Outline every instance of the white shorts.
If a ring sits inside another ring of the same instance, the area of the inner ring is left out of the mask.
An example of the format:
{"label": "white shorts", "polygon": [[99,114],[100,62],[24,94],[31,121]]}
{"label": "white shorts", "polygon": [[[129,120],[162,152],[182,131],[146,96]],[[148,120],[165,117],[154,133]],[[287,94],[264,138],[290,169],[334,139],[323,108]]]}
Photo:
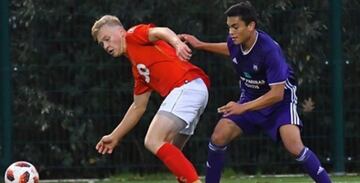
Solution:
{"label": "white shorts", "polygon": [[205,84],[202,79],[198,78],[187,83],[179,87],[173,89],[169,94],[164,100],[160,106],[159,111],[165,111],[173,114],[183,120],[187,125],[184,129],[182,129],[179,133],[187,135],[192,135],[200,118],[201,115],[204,111],[206,107],[208,100],[208,90]]}

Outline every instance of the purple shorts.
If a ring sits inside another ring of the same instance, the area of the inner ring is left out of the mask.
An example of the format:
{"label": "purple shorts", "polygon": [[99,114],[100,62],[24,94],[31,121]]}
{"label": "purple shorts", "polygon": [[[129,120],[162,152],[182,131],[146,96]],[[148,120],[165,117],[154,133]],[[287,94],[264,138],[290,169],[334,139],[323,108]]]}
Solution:
{"label": "purple shorts", "polygon": [[278,131],[281,126],[288,124],[292,124],[300,127],[301,130],[302,126],[302,123],[298,115],[296,107],[296,103],[289,100],[284,100],[271,106],[260,110],[246,112],[242,114],[238,115],[233,115],[226,117],[238,125],[242,130],[244,134],[251,134],[256,132],[262,130],[268,135],[275,141],[278,141],[279,135]]}

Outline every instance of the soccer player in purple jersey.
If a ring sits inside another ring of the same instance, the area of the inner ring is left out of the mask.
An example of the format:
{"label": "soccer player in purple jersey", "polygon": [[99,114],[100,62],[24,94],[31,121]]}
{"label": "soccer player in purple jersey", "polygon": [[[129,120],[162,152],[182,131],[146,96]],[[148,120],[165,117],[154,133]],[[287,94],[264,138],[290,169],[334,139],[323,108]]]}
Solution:
{"label": "soccer player in purple jersey", "polygon": [[261,129],[275,141],[281,140],[287,151],[295,157],[297,161],[301,163],[308,174],[318,183],[327,183],[331,182],[326,170],[322,167],[318,158],[311,150],[304,145],[301,139],[300,130],[302,123],[298,116],[297,109],[296,85],[292,70],[287,64],[285,58],[279,45],[267,34],[260,30],[256,29],[256,12],[252,5],[247,0],[232,6],[226,11],[229,34],[227,42],[219,43],[214,43],[204,42],[189,34],[178,35],[195,48],[216,53],[230,56],[237,73],[240,80],[240,99],[236,102],[232,101],[217,109],[219,113],[223,113],[223,117],[219,120],[212,134],[208,147],[208,153],[206,179],[206,183],[219,183],[224,163],[224,158],[227,146],[234,138],[244,134],[248,134]]}

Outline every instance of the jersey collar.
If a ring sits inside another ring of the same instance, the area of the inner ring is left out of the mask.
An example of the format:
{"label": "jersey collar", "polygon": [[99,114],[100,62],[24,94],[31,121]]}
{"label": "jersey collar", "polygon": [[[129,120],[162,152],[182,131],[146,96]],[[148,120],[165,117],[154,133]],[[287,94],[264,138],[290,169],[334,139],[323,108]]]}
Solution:
{"label": "jersey collar", "polygon": [[243,50],[242,45],[240,45],[241,51],[243,54],[244,55],[245,55],[249,54],[255,45],[258,39],[258,31],[256,31],[256,36],[255,40],[253,44],[250,48],[249,50],[245,51]]}

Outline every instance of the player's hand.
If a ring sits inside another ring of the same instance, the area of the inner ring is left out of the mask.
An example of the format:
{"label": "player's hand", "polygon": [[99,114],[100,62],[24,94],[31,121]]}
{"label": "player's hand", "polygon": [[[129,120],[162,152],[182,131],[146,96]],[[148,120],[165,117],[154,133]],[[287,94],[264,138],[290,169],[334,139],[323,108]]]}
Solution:
{"label": "player's hand", "polygon": [[178,40],[175,44],[174,48],[176,49],[176,53],[178,57],[182,60],[190,60],[191,56],[192,56],[192,52],[190,48],[183,42]]}
{"label": "player's hand", "polygon": [[100,153],[103,154],[107,153],[110,154],[112,153],[114,149],[117,145],[119,141],[120,140],[114,137],[114,136],[110,134],[111,135],[106,135],[102,137],[100,141],[98,142],[96,146],[96,150]]}
{"label": "player's hand", "polygon": [[237,103],[233,101],[230,102],[226,104],[227,105],[222,106],[217,109],[218,111],[218,113],[223,113],[224,118],[225,117],[236,114],[237,115],[244,113],[244,112],[248,110],[247,109],[245,106],[245,105]]}
{"label": "player's hand", "polygon": [[198,39],[194,36],[189,34],[179,34],[178,36],[180,39],[181,40],[184,42],[189,44],[196,49],[197,49],[202,46],[203,42]]}

